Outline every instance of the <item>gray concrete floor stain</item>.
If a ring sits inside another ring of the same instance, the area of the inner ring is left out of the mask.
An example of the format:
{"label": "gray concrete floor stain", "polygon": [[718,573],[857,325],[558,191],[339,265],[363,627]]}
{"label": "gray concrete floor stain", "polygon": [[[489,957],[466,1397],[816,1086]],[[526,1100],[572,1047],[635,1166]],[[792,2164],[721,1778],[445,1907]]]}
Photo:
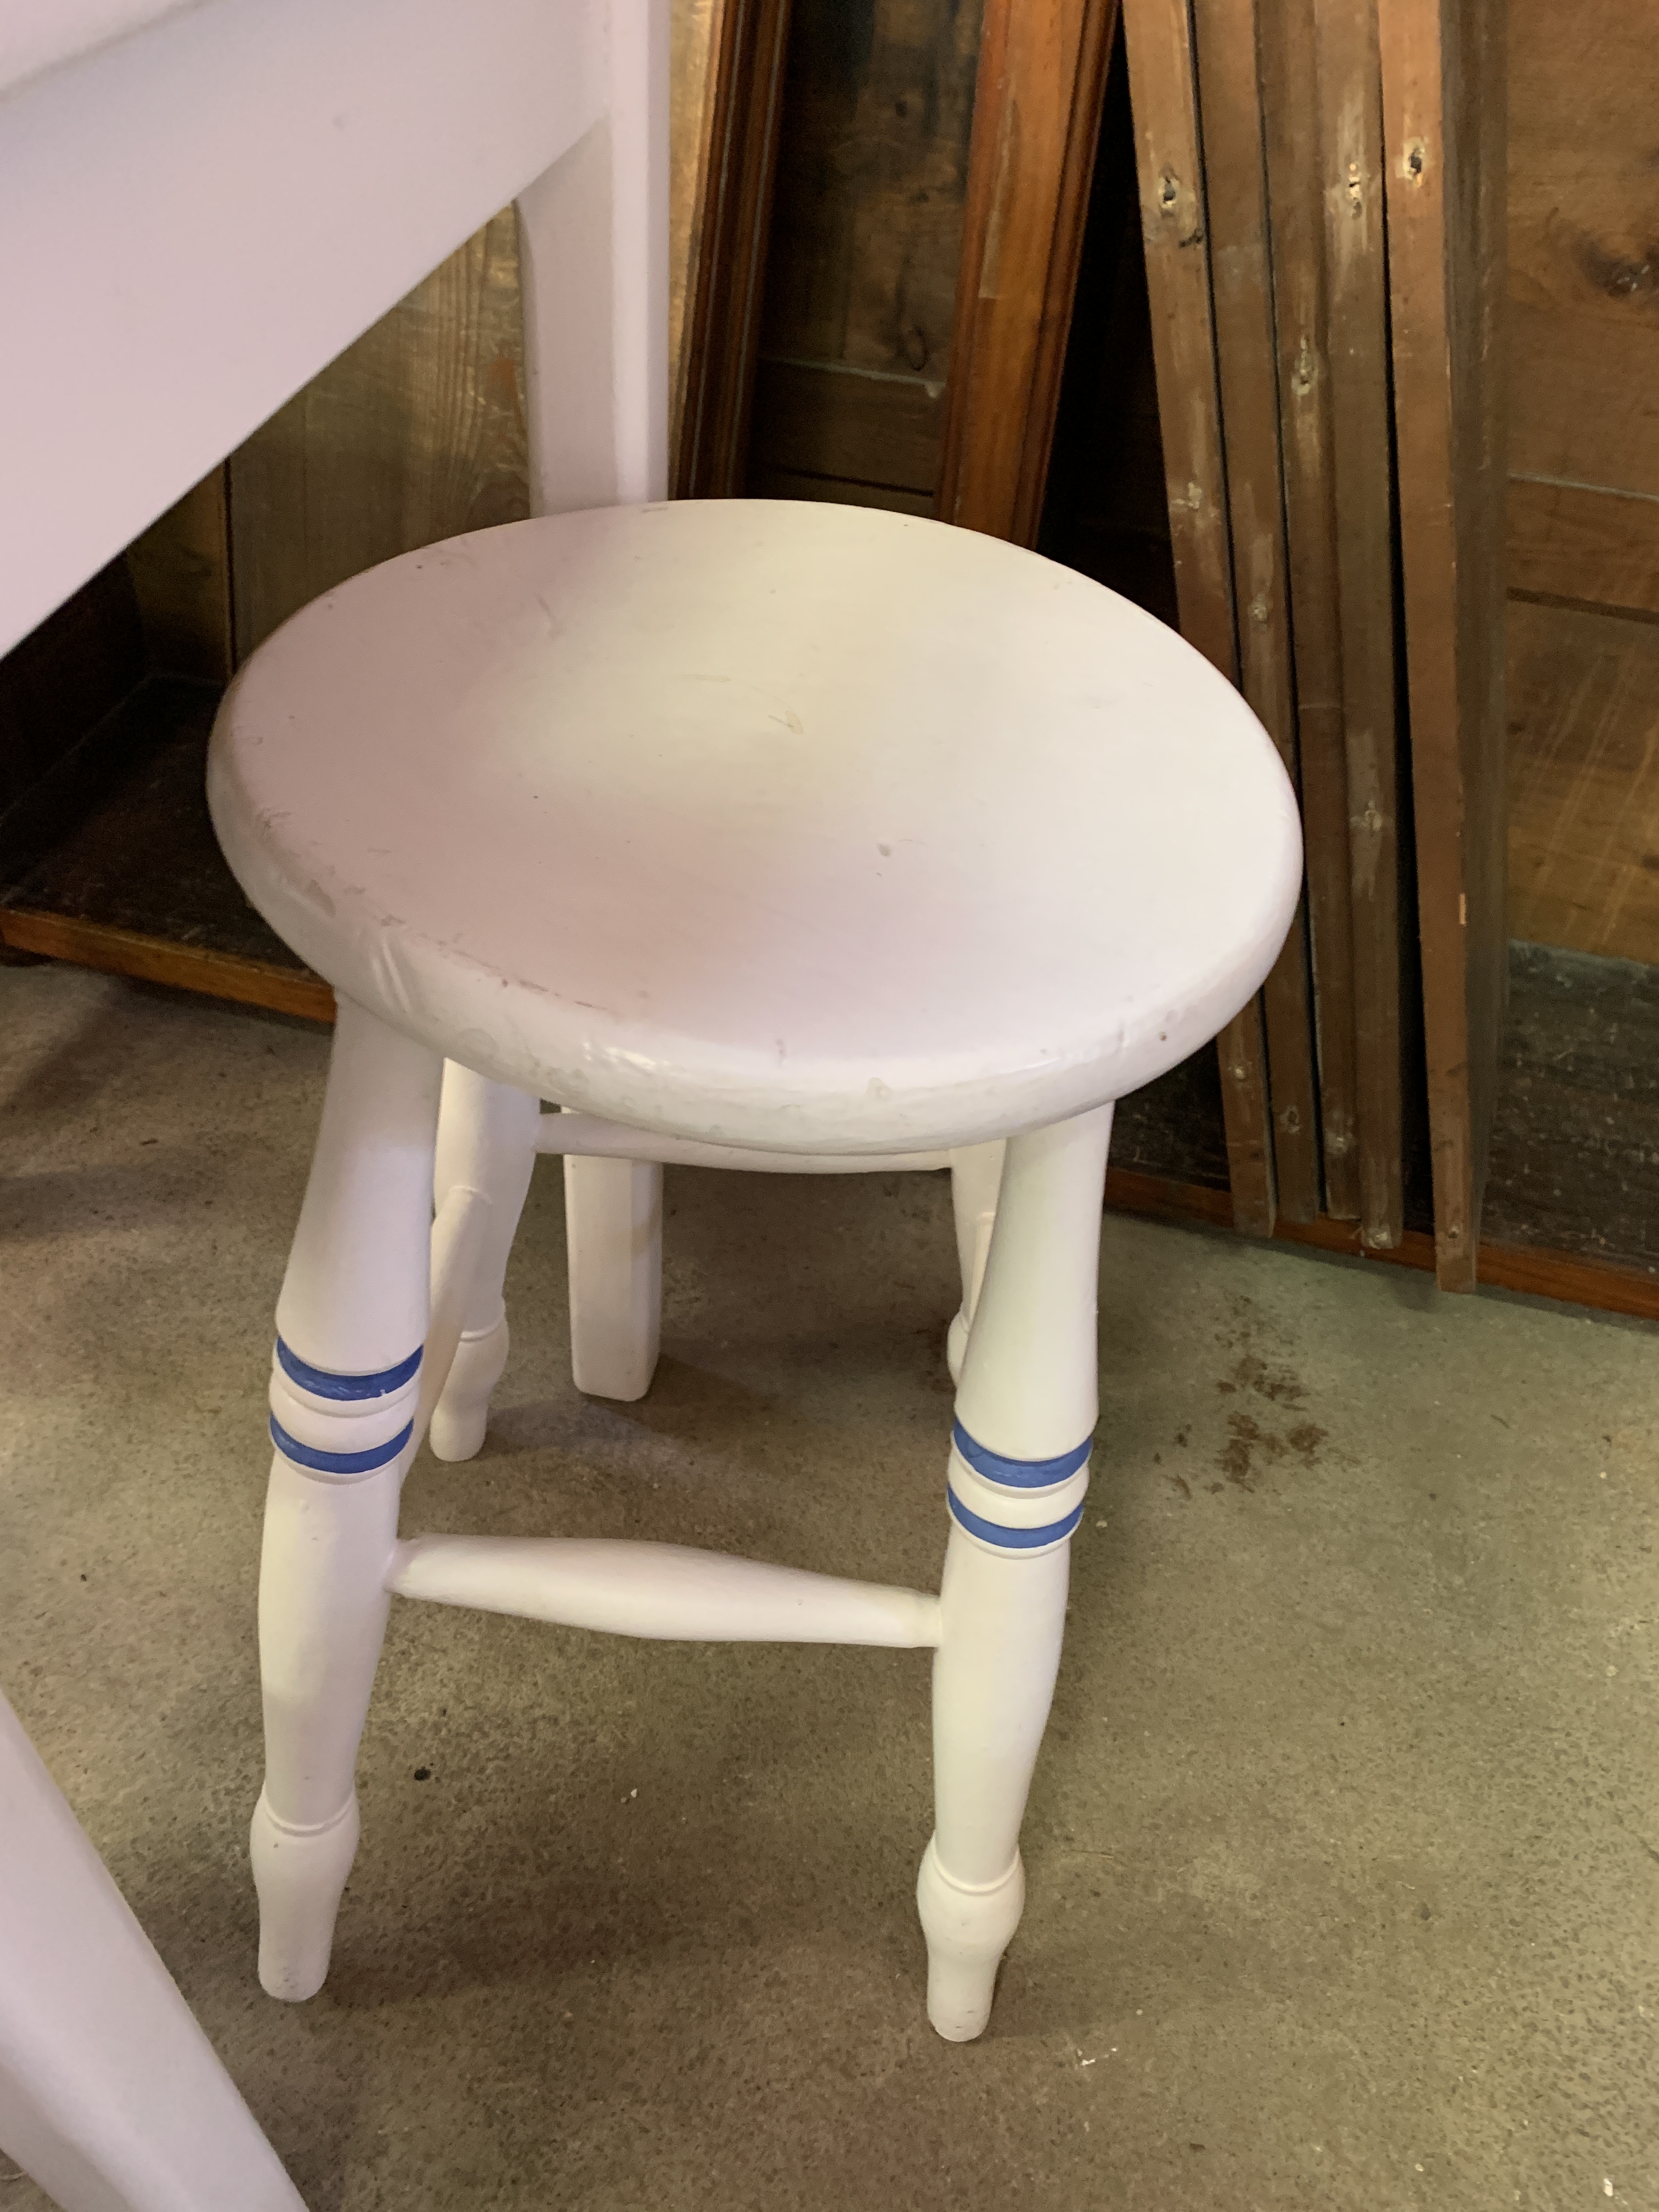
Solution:
{"label": "gray concrete floor stain", "polygon": [[[1109,1218],[1101,1282],[1102,1419],[1060,1687],[1026,1827],[1030,1899],[981,2043],[947,2047],[927,2029],[912,1884],[929,1824],[927,1668],[921,1653],[640,1644],[434,1607],[396,1607],[362,1762],[363,1837],[325,1991],[296,2008],[259,1992],[244,1839],[260,1768],[253,1620],[270,1320],[319,1101],[327,1043],[313,1029],[54,967],[0,970],[4,1553],[0,1568],[0,1680],[316,2212],[409,2208],[1169,2208],[1659,2205],[1659,1762],[1653,1746],[1659,1582],[1659,1346],[1653,1332],[1492,1297],[1444,1300],[1423,1279]],[[941,1557],[953,1249],[943,1178],[670,1176],[664,1365],[639,1406],[582,1401],[565,1365],[560,1185],[543,1165],[508,1283],[515,1343],[484,1451],[467,1467],[416,1464],[404,1526],[659,1537],[930,1586]],[[45,2202],[14,2179],[6,2207]]]}

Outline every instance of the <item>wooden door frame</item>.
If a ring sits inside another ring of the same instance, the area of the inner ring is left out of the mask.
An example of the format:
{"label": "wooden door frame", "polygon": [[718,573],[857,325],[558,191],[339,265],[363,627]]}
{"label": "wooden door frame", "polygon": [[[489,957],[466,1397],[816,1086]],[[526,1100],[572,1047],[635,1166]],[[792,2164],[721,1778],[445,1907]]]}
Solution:
{"label": "wooden door frame", "polygon": [[677,497],[734,496],[744,489],[782,105],[792,0],[719,0],[702,134],[698,213],[693,223],[693,265],[689,273],[671,486]]}
{"label": "wooden door frame", "polygon": [[987,0],[981,30],[936,514],[942,520],[1032,546],[1037,536],[1120,0]]}

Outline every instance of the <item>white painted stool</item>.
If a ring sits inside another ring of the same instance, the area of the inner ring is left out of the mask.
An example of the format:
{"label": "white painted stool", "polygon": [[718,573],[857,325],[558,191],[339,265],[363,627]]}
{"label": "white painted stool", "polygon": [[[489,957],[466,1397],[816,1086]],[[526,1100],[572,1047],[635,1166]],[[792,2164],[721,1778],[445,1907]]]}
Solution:
{"label": "white painted stool", "polygon": [[[604,508],[493,529],[393,560],[313,604],[253,655],[222,708],[208,778],[218,836],[252,902],[339,994],[339,1021],[314,1164],[278,1310],[259,1630],[269,1764],[252,1832],[266,1989],[301,1999],[320,1986],[359,1826],[352,1771],[392,1593],[641,1636],[857,1643],[933,1648],[936,1823],[918,1883],[934,2027],[956,2040],[979,2034],[1024,1897],[1018,1834],[1060,1658],[1071,1538],[1080,1522],[1097,1406],[1096,1278],[1110,1103],[1195,1050],[1249,1000],[1277,955],[1300,888],[1300,842],[1293,794],[1269,742],[1237,694],[1174,634],[1095,583],[1006,544],[924,520],[825,505],[732,501]],[[657,1544],[398,1534],[399,1486],[424,1433],[447,1460],[475,1453],[508,1350],[502,1275],[538,1150],[611,1163],[574,1186],[569,1253],[577,1383],[603,1395],[638,1395],[657,1352],[660,1162],[803,1171],[953,1166],[964,1294],[950,1349],[959,1385],[947,1471],[948,1540],[938,1597]]]}

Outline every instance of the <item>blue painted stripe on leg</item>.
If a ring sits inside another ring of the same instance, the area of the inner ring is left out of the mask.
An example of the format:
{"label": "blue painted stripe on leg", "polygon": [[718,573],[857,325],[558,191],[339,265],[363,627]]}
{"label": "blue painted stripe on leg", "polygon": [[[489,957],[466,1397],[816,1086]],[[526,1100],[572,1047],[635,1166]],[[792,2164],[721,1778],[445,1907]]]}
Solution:
{"label": "blue painted stripe on leg", "polygon": [[1059,1522],[1035,1528],[1010,1528],[986,1520],[964,1505],[947,1485],[947,1503],[951,1515],[968,1533],[999,1547],[1012,1549],[1035,1549],[1071,1536],[1079,1527],[1085,1510],[1082,1503]]}
{"label": "blue painted stripe on leg", "polygon": [[369,1473],[397,1459],[407,1444],[414,1431],[412,1420],[392,1438],[360,1452],[332,1454],[301,1443],[283,1427],[273,1413],[270,1420],[270,1431],[276,1448],[285,1456],[301,1466],[320,1473],[345,1475]]}
{"label": "blue painted stripe on leg", "polygon": [[1075,1473],[1089,1459],[1092,1447],[1091,1436],[1067,1452],[1050,1460],[1030,1461],[1010,1458],[991,1452],[973,1438],[957,1419],[953,1427],[953,1442],[961,1456],[974,1471],[990,1481],[1011,1487],[1037,1489],[1054,1486]]}
{"label": "blue painted stripe on leg", "polygon": [[298,1357],[278,1334],[276,1346],[278,1364],[290,1380],[310,1395],[337,1401],[360,1401],[389,1395],[411,1380],[422,1364],[422,1348],[419,1346],[405,1359],[392,1368],[370,1374],[345,1374],[315,1367]]}

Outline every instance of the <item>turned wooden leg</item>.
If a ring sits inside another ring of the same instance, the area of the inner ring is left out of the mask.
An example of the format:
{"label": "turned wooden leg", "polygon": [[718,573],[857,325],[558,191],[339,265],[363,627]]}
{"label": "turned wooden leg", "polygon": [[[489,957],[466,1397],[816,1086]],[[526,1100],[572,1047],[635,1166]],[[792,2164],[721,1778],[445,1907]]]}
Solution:
{"label": "turned wooden leg", "polygon": [[298,2195],[162,1964],[3,1698],[0,1699],[0,2147],[66,2212],[305,2212]]}
{"label": "turned wooden leg", "polygon": [[657,1361],[660,1340],[662,1167],[629,1159],[572,1156],[564,1164],[573,1378],[580,1391],[620,1401],[637,1401],[648,1390]]}
{"label": "turned wooden leg", "polygon": [[1024,1893],[1018,1834],[1060,1660],[1067,1588],[1070,1538],[1081,1519],[1091,1436],[1097,1412],[1096,1309],[1100,1224],[1110,1108],[1009,1140],[988,1262],[963,1362],[948,1472],[949,1538],[941,1592],[942,1629],[933,1680],[936,1826],[918,1878],[918,1905],[929,1952],[928,2014],[941,2036],[965,2041],[986,2027],[999,1961],[1020,1918]]}
{"label": "turned wooden leg", "polygon": [[507,1364],[509,1331],[502,1291],[505,1272],[536,1160],[536,1137],[541,1113],[540,1100],[449,1061],[445,1066],[438,1127],[434,1188],[438,1212],[457,1188],[476,1189],[489,1200],[487,1222],[465,1298],[461,1333],[447,1382],[432,1415],[428,1439],[435,1456],[452,1462],[473,1457],[483,1443],[490,1395]]}
{"label": "turned wooden leg", "polygon": [[994,1140],[980,1146],[957,1149],[951,1153],[952,1198],[962,1286],[962,1306],[951,1323],[947,1340],[947,1362],[952,1382],[959,1384],[969,1333],[988,1255],[1006,1154],[1006,1140]]}
{"label": "turned wooden leg", "polygon": [[435,1137],[442,1060],[342,999],[316,1154],[279,1304],[270,1392],[273,1456],[259,1583],[259,1643],[268,1765],[252,1826],[252,1854],[261,1910],[260,1981],[273,1996],[298,2000],[313,1995],[326,1974],[336,1914],[358,1838],[354,1767],[386,1618],[386,1577],[396,1538],[398,1491],[410,1455],[428,1310]]}

